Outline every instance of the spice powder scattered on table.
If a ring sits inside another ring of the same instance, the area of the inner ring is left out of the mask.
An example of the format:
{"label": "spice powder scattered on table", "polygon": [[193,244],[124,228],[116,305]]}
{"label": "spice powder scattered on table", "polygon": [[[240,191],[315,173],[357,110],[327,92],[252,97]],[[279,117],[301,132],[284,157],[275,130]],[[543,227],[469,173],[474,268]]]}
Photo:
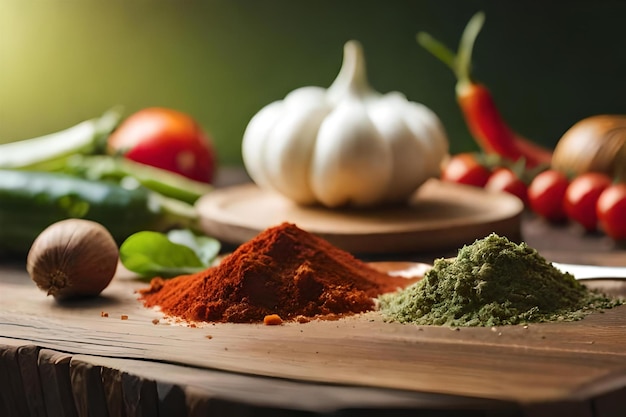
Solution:
{"label": "spice powder scattered on table", "polygon": [[275,227],[265,230],[256,237],[240,246],[217,265],[195,274],[182,276],[166,280],[158,278],[153,279],[149,288],[140,290],[140,297],[146,307],[159,307],[164,314],[190,321],[254,323],[262,323],[265,316],[276,314],[283,320],[292,320],[306,318],[331,318],[374,310],[376,297],[405,287],[414,281],[401,277],[394,277],[373,268],[349,253],[334,246],[324,239],[305,231],[290,223],[284,223]]}

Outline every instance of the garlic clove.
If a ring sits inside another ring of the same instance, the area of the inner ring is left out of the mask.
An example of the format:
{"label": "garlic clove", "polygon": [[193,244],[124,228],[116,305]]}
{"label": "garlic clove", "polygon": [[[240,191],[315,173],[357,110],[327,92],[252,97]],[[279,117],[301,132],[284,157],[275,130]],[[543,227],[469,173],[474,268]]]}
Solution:
{"label": "garlic clove", "polygon": [[[271,131],[271,140],[265,143],[271,142],[271,149],[263,155],[267,175],[274,189],[299,204],[311,204],[315,202],[315,197],[309,181],[311,161],[313,151],[319,126],[330,110],[326,103],[325,90],[318,87],[303,87],[288,94],[284,101],[283,115],[274,125]],[[289,175],[283,174],[289,171]]]}
{"label": "garlic clove", "polygon": [[269,189],[273,188],[271,182],[265,172],[264,156],[268,151],[268,147],[271,142],[269,139],[272,129],[276,123],[282,116],[283,109],[285,105],[283,101],[275,101],[266,106],[253,116],[245,130],[242,142],[242,158],[248,174],[259,186]]}
{"label": "garlic clove", "polygon": [[[309,204],[314,202],[315,198],[309,182],[311,159],[317,135],[317,130],[327,113],[327,108],[309,106],[291,108],[284,114],[279,124],[276,125],[272,132],[272,152],[266,155],[266,172],[276,190],[296,202],[302,204]],[[283,175],[288,171],[290,175]]]}
{"label": "garlic clove", "polygon": [[118,264],[119,251],[116,242],[106,228],[100,224],[92,221],[81,219],[68,219],[54,223],[47,228],[35,239],[27,256],[27,272],[38,287],[58,300],[78,297],[95,296],[101,293],[109,284],[113,278]]}
{"label": "garlic clove", "polygon": [[415,102],[407,102],[400,108],[403,114],[403,118],[409,128],[420,142],[423,146],[424,151],[428,158],[420,157],[420,159],[425,166],[424,170],[427,177],[439,177],[441,162],[449,153],[449,144],[444,126],[434,112],[429,108],[423,104]]}
{"label": "garlic clove", "polygon": [[368,107],[368,113],[377,130],[385,137],[393,155],[392,172],[390,182],[395,186],[387,188],[384,200],[388,202],[396,202],[403,201],[424,182],[426,170],[430,168],[424,165],[429,162],[417,163],[425,159],[426,146],[421,138],[417,138],[409,128],[403,117],[402,108],[385,97],[372,102]]}
{"label": "garlic clove", "polygon": [[392,173],[392,157],[391,149],[370,120],[365,107],[358,100],[345,100],[326,117],[320,126],[314,151],[311,172],[311,182],[312,188],[319,202],[328,207],[337,207],[347,205],[366,206],[380,200],[386,192]]}
{"label": "garlic clove", "polygon": [[[254,116],[245,131],[242,143],[242,153],[246,170],[255,183],[264,188],[273,190],[300,204],[310,204],[316,201],[309,183],[309,169],[312,150],[319,125],[329,110],[326,100],[325,89],[310,86],[297,89],[289,93],[284,100],[271,103]],[[283,172],[290,172],[287,177]]]}

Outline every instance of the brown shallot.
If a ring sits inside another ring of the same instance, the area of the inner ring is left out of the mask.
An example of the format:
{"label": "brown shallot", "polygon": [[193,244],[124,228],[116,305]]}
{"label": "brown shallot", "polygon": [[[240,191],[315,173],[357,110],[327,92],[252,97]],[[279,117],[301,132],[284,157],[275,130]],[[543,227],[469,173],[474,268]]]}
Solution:
{"label": "brown shallot", "polygon": [[37,286],[58,300],[78,297],[95,296],[101,293],[110,283],[116,271],[119,254],[118,246],[107,229],[99,223],[82,219],[68,219],[54,223],[41,232],[31,246],[27,259],[27,271]]}

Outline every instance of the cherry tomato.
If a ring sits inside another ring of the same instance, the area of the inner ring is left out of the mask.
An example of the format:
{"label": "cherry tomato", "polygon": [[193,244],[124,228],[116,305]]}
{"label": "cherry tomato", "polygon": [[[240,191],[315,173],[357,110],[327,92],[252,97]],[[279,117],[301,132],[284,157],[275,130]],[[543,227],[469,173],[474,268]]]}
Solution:
{"label": "cherry tomato", "polygon": [[626,183],[617,183],[609,186],[599,196],[596,206],[596,213],[602,230],[610,237],[615,240],[622,240],[626,239]]}
{"label": "cherry tomato", "polygon": [[470,153],[461,153],[452,156],[442,170],[441,179],[446,181],[481,187],[485,185],[491,173],[489,169],[479,163],[474,155]]}
{"label": "cherry tomato", "polygon": [[197,181],[210,183],[213,178],[216,161],[213,147],[209,137],[205,134],[197,122],[187,114],[167,108],[152,107],[141,110],[129,116],[121,124],[109,137],[107,145],[110,153],[121,154],[131,160],[177,173]]}
{"label": "cherry tomato", "polygon": [[528,187],[528,200],[530,208],[538,215],[550,221],[556,222],[566,220],[566,215],[564,205],[564,199],[565,193],[569,184],[569,180],[566,175],[561,172],[556,170],[549,169],[540,173],[533,179]]}
{"label": "cherry tomato", "polygon": [[511,194],[519,198],[526,204],[527,202],[527,186],[511,169],[500,167],[493,172],[485,185],[485,189],[492,191],[503,191]]}
{"label": "cherry tomato", "polygon": [[587,172],[578,176],[571,181],[566,191],[564,199],[564,208],[568,218],[582,225],[584,229],[590,232],[597,230],[598,221],[598,217],[596,213],[596,206],[599,196],[605,189],[611,185],[611,178],[605,174],[594,172]]}

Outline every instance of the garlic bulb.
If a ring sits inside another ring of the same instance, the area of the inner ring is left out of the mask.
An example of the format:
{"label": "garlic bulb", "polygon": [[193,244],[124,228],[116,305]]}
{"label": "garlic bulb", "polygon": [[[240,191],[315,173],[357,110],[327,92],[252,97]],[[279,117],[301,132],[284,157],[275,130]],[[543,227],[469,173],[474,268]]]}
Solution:
{"label": "garlic bulb", "polygon": [[48,227],[35,239],[27,256],[27,271],[38,287],[57,299],[98,295],[109,285],[116,271],[119,253],[117,245],[113,238],[106,228],[100,224],[92,221],[81,219],[68,219],[54,223]]}
{"label": "garlic bulb", "polygon": [[429,178],[438,176],[441,161],[448,152],[448,140],[442,124],[433,111],[421,104],[409,101],[400,92],[392,92],[384,95],[372,89],[368,84],[361,45],[356,40],[345,43],[343,65],[336,79],[328,89],[310,86],[294,90],[283,99],[269,104],[259,111],[250,121],[244,133],[242,148],[243,162],[250,176],[260,187],[273,190],[300,204],[319,204],[329,207],[352,206],[372,206],[387,203],[404,201]]}

